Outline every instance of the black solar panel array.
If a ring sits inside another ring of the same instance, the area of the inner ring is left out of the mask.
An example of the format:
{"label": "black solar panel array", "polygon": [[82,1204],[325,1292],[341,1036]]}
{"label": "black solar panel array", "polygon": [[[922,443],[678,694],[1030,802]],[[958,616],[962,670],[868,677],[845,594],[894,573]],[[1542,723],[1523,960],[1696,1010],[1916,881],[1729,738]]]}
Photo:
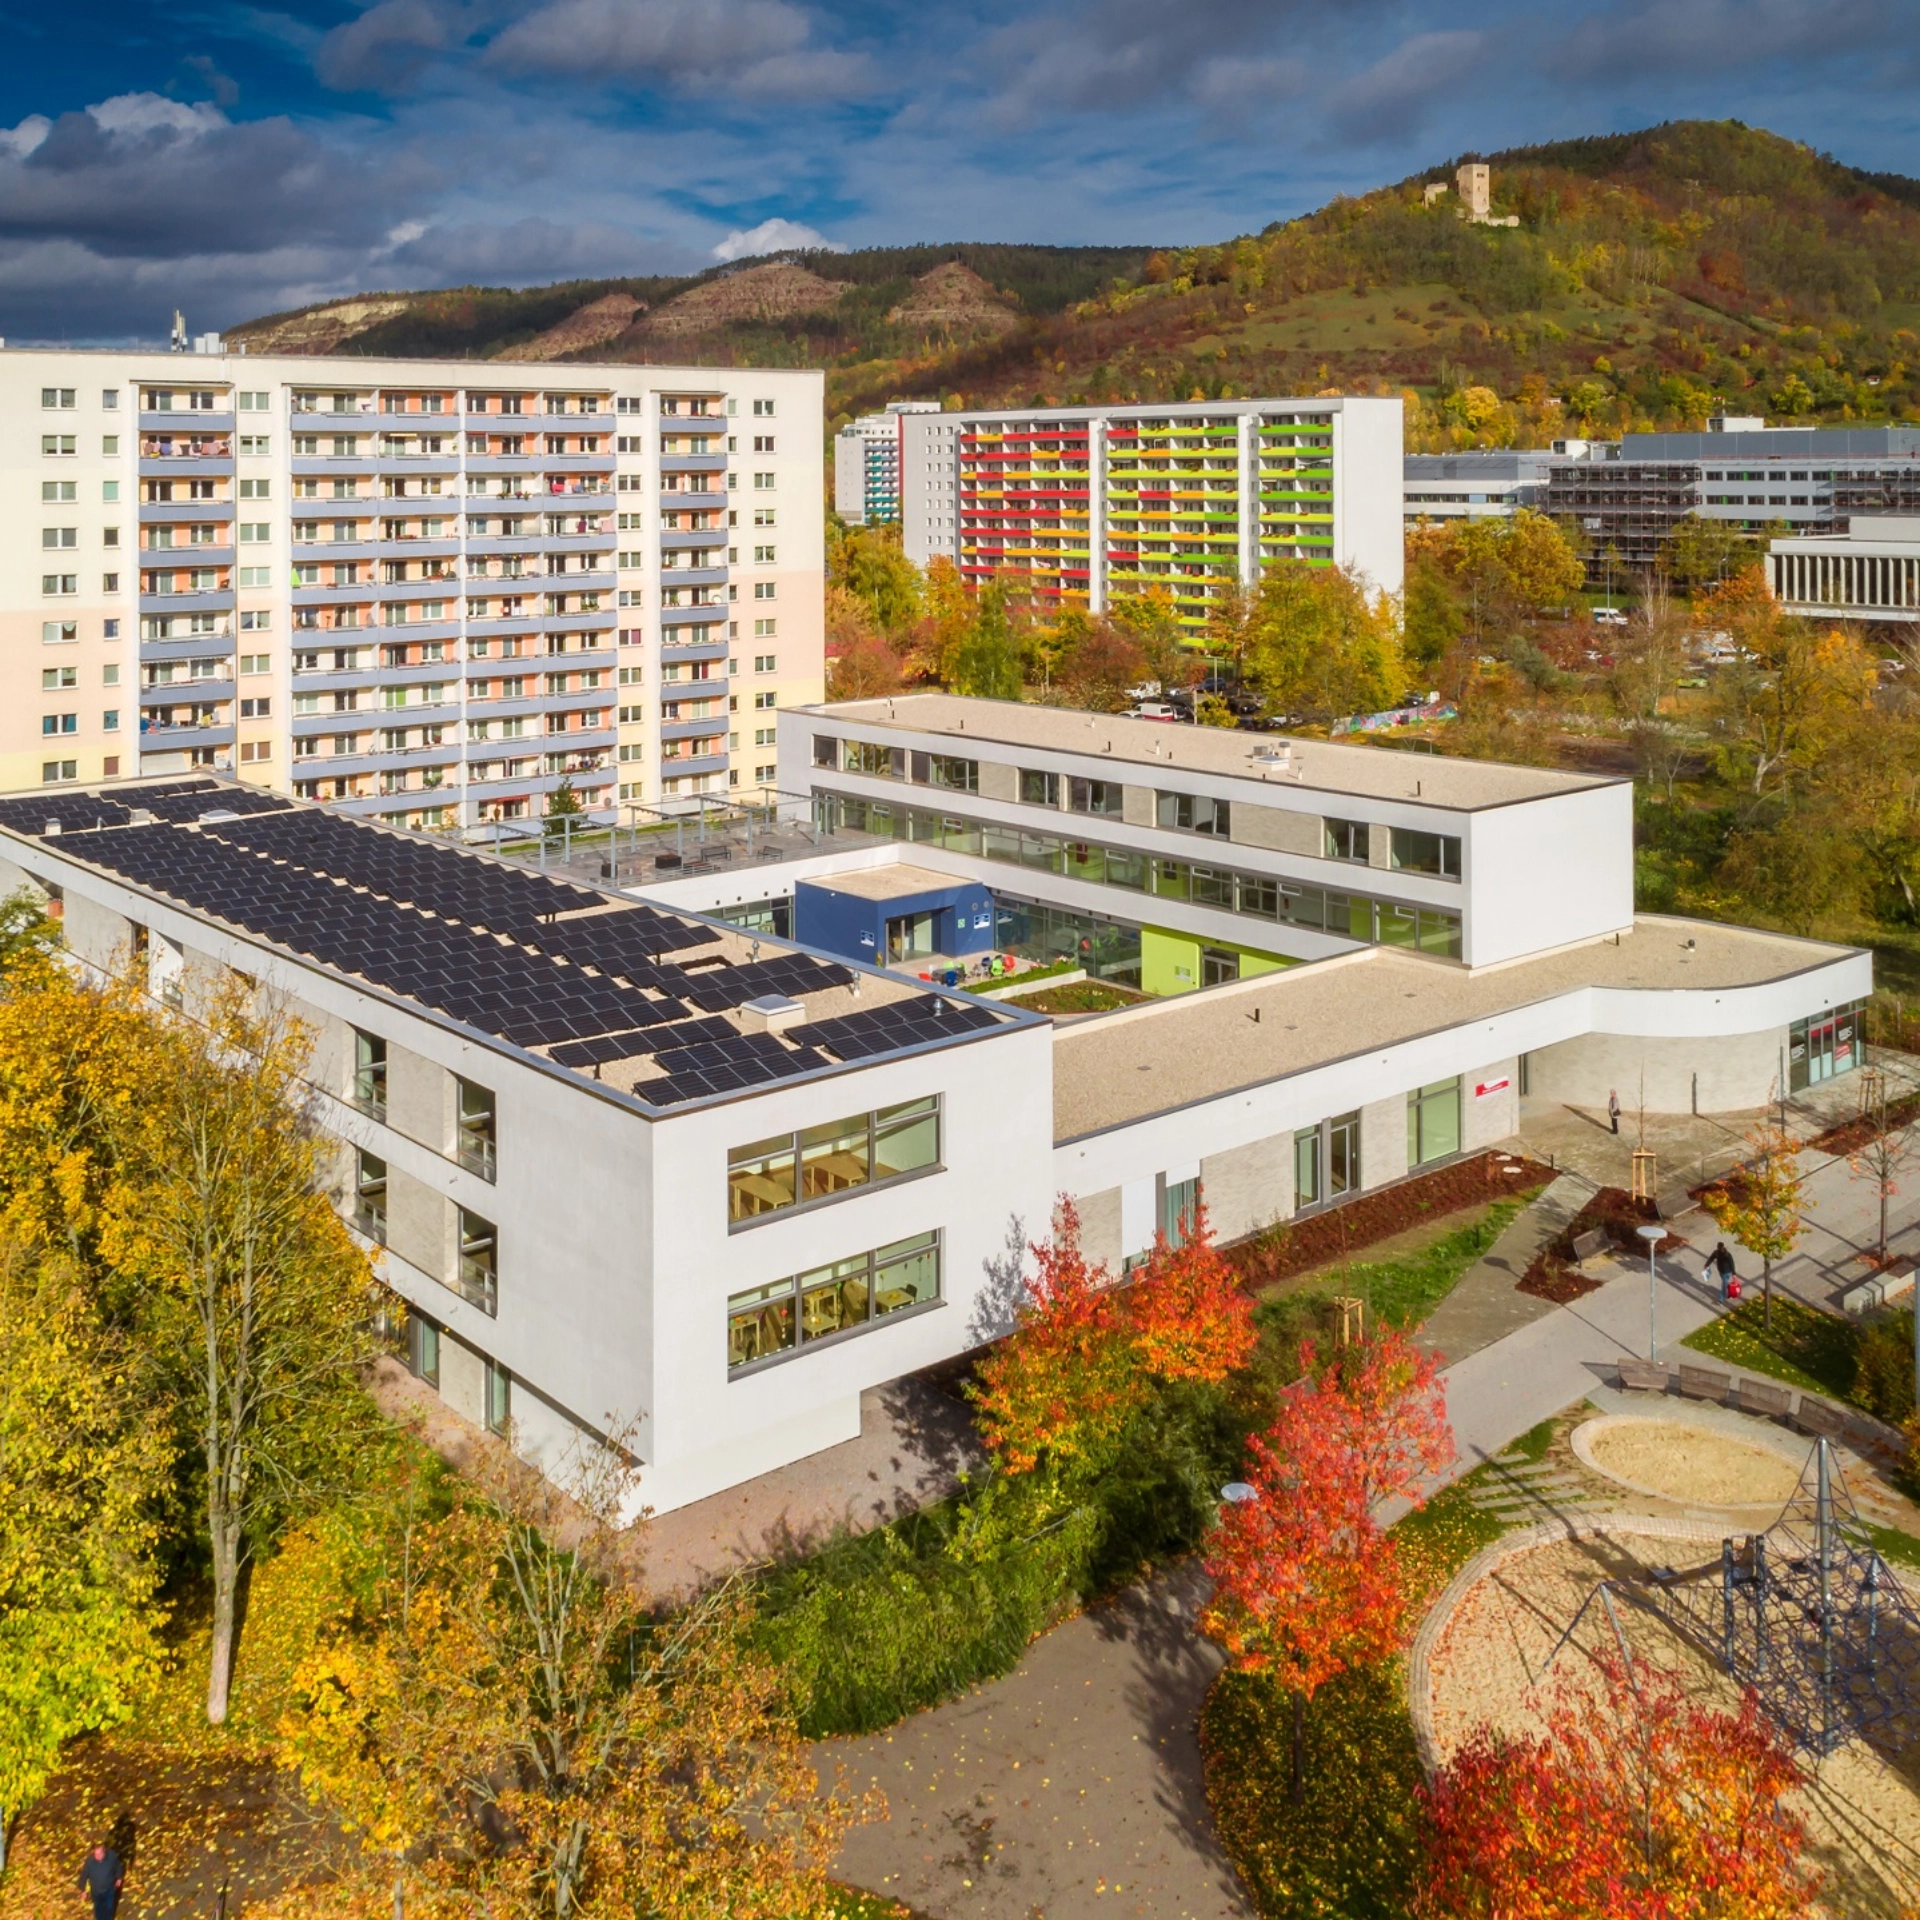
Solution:
{"label": "black solar panel array", "polygon": [[[790,1030],[791,1045],[769,1033],[743,1033],[719,1014],[766,995],[793,997],[852,982],[852,970],[836,962],[779,949],[742,964],[713,953],[683,965],[670,957],[718,945],[716,930],[638,902],[613,904],[599,891],[217,783],[181,784],[0,802],[0,824],[37,835],[55,817],[72,840],[61,851],[341,972],[353,974],[519,1047],[547,1046],[555,1063],[578,1070],[651,1055],[661,1072],[634,1085],[649,1104],[668,1105],[780,1081],[836,1062],[872,1056],[995,1022],[985,1007],[960,1006],[939,1015],[928,995]],[[138,806],[170,824],[129,824]],[[207,820],[216,811],[243,817]]]}
{"label": "black solar panel array", "polygon": [[919,996],[788,1029],[787,1037],[803,1045],[827,1048],[844,1061],[893,1052],[955,1034],[977,1030],[998,1024],[1000,1017],[985,1005],[947,1001],[934,996]]}

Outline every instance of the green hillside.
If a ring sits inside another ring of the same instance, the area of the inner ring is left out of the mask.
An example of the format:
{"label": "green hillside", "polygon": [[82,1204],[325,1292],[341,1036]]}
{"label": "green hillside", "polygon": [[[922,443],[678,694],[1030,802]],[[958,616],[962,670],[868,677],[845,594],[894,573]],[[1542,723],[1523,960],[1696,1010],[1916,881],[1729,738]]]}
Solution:
{"label": "green hillside", "polygon": [[[952,245],[784,256],[679,280],[609,280],[514,292],[474,289],[363,298],[374,317],[343,329],[331,350],[826,366],[834,417],[905,394],[987,404],[1227,397],[1264,391],[1409,391],[1411,445],[1531,443],[1548,434],[1694,422],[1721,408],[1779,419],[1920,418],[1920,181],[1852,169],[1793,142],[1732,122],[1678,122],[1643,131],[1486,154],[1493,168],[1495,214],[1518,216],[1516,228],[1467,225],[1451,192],[1426,205],[1423,188],[1451,181],[1454,163],[1223,244],[1164,250]],[[259,342],[339,307],[235,331]],[[611,294],[627,296],[590,324],[567,319]]]}

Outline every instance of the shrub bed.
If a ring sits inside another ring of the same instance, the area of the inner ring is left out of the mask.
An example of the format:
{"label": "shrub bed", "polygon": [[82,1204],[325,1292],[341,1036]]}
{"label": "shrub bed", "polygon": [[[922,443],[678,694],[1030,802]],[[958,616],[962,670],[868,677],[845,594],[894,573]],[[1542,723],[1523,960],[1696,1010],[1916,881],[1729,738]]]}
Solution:
{"label": "shrub bed", "polygon": [[[1652,1200],[1636,1200],[1622,1188],[1610,1187],[1598,1189],[1565,1228],[1535,1254],[1516,1290],[1564,1304],[1597,1290],[1603,1282],[1581,1270],[1572,1245],[1579,1236],[1596,1229],[1605,1232],[1616,1249],[1644,1256],[1647,1243],[1638,1237],[1638,1227],[1658,1223],[1659,1215]],[[1687,1243],[1669,1232],[1656,1243],[1657,1252],[1668,1253]]]}
{"label": "shrub bed", "polygon": [[1222,1250],[1255,1291],[1358,1252],[1370,1244],[1471,1206],[1510,1196],[1522,1196],[1552,1180],[1554,1169],[1522,1158],[1503,1159],[1488,1151],[1360,1196],[1351,1201],[1302,1220],[1283,1223]]}

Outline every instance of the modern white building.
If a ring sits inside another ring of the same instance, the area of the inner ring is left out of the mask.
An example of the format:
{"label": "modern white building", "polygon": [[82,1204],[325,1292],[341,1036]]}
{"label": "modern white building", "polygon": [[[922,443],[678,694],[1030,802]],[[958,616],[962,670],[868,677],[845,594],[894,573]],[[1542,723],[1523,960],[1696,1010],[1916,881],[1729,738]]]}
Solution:
{"label": "modern white building", "polygon": [[937,401],[891,401],[883,411],[862,416],[842,428],[834,440],[834,510],[851,525],[898,524],[902,516],[903,437],[907,421],[916,416],[941,412]]}
{"label": "modern white building", "polygon": [[[458,1412],[550,1460],[575,1434],[638,1418],[643,1499],[664,1511],[851,1437],[863,1388],[965,1352],[1002,1329],[1008,1245],[1042,1236],[1058,1195],[1078,1202],[1091,1251],[1120,1270],[1202,1194],[1223,1237],[1324,1208],[1517,1134],[1533,1101],[1737,1113],[1859,1065],[1871,955],[1819,943],[1633,912],[1628,782],[927,695],[788,713],[777,780],[809,843],[802,857],[671,865],[623,895],[226,782],[114,783],[0,799],[0,884],[44,892],[82,963],[176,1005],[234,971],[285,999],[318,1035],[312,1074],[337,1151],[338,1200],[412,1311],[410,1364]],[[1056,1022],[964,990],[986,952],[1065,960],[1145,995],[1116,1011]]]}
{"label": "modern white building", "polygon": [[1121,597],[1163,592],[1185,625],[1203,627],[1211,598],[1231,583],[1251,587],[1269,562],[1284,559],[1339,565],[1360,574],[1376,592],[1398,593],[1403,580],[1402,405],[1398,398],[1315,397],[1140,406],[963,412],[942,417],[939,432],[908,430],[901,481],[904,550],[920,563],[946,554],[976,588],[1008,573],[1044,599],[1082,598],[1097,613]]}
{"label": "modern white building", "polygon": [[779,711],[823,692],[822,376],[818,372],[271,357],[224,350],[211,335],[197,352],[0,350],[0,785],[10,787],[205,770],[411,826],[455,828],[540,814],[563,783],[596,810],[762,788],[771,777]]}
{"label": "modern white building", "polygon": [[1768,578],[1774,596],[1787,611],[1805,616],[1912,625],[1920,621],[1920,515],[1861,515],[1852,516],[1844,535],[1776,537],[1768,546]]}

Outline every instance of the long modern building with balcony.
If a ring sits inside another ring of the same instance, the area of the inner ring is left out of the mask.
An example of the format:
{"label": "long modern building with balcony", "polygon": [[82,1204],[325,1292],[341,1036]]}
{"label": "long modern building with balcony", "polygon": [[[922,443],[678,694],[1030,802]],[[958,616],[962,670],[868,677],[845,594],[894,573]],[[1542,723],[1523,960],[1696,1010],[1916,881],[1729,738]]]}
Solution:
{"label": "long modern building with balcony", "polygon": [[13,509],[0,544],[0,660],[14,720],[0,730],[0,782],[12,786],[209,770],[414,827],[456,828],[539,815],[565,784],[592,810],[696,804],[697,796],[762,794],[774,777],[779,711],[822,692],[821,375],[569,364],[561,369],[175,352],[0,350],[0,493]]}
{"label": "long modern building with balcony", "polygon": [[1124,597],[1164,592],[1183,625],[1203,628],[1214,596],[1231,584],[1251,586],[1273,560],[1298,560],[1351,568],[1379,592],[1398,593],[1403,577],[1401,403],[1396,397],[1238,400],[1155,407],[1078,408],[909,416],[902,422],[903,545],[916,561],[947,555],[976,588],[1007,574],[1019,576],[1045,601],[1081,600],[1098,613]]}

